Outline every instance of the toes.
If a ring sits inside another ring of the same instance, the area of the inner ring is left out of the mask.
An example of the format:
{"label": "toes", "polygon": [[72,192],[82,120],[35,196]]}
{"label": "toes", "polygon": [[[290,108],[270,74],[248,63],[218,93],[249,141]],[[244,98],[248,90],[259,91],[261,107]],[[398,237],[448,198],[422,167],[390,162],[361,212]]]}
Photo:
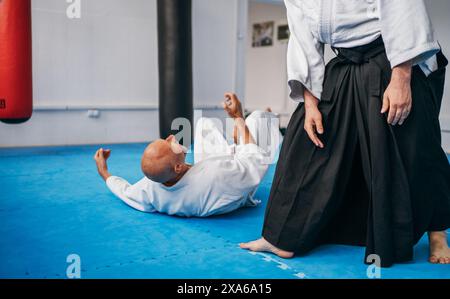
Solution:
{"label": "toes", "polygon": [[250,249],[251,245],[250,246],[251,242],[247,243],[241,243],[239,244],[240,248],[245,249]]}
{"label": "toes", "polygon": [[272,245],[271,245],[266,241],[263,239],[259,239],[261,240],[258,240],[246,243],[241,243],[239,244],[240,248],[245,249],[256,252],[270,252],[280,257],[285,259],[289,259],[293,257],[294,253],[281,250]]}
{"label": "toes", "polygon": [[258,248],[261,246],[258,246],[258,241],[253,241],[251,242],[245,243],[241,243],[240,246],[243,249],[247,249],[253,251],[261,251],[261,248]]}
{"label": "toes", "polygon": [[434,264],[438,263],[438,258],[437,257],[433,255],[434,256],[430,256],[429,261],[429,262]]}
{"label": "toes", "polygon": [[450,257],[438,257],[433,255],[429,258],[429,262],[435,264],[450,264]]}

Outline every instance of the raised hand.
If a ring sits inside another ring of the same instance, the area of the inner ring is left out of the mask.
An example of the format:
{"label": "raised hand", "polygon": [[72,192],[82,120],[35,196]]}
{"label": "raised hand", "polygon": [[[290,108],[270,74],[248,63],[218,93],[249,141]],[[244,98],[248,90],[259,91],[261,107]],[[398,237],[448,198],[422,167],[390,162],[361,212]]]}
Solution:
{"label": "raised hand", "polygon": [[225,93],[225,100],[222,104],[223,107],[230,117],[235,118],[244,118],[243,114],[242,105],[237,96],[233,93]]}
{"label": "raised hand", "polygon": [[104,150],[103,148],[98,149],[96,152],[94,156],[94,157],[99,175],[105,180],[110,176],[107,165],[107,160],[110,156],[111,152],[112,151],[108,149]]}

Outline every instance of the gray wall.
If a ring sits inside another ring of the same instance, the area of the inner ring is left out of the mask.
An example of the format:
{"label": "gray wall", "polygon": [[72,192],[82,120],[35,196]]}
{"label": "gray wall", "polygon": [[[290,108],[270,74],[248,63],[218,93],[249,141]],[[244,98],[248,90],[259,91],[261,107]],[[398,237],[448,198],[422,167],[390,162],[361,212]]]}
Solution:
{"label": "gray wall", "polygon": [[[0,124],[0,147],[17,146],[136,142],[152,140],[158,137],[158,90],[156,0],[81,0],[81,19],[70,19],[66,17],[67,2],[63,0],[32,0],[33,42],[34,112],[31,120],[24,124],[16,125]],[[242,0],[193,0],[194,104],[197,108],[205,108],[204,115],[223,115],[220,110],[215,110],[225,91],[243,89],[238,78],[239,44],[237,37],[239,21],[238,14],[242,6]],[[101,112],[99,118],[87,118],[88,109],[97,109]]]}
{"label": "gray wall", "polygon": [[[280,114],[281,126],[287,126],[290,116],[297,106],[295,102],[290,99],[288,95],[287,80],[286,55],[287,49],[287,41],[279,41],[277,38],[277,28],[278,26],[287,24],[286,9],[283,3],[250,1],[249,6],[249,16],[247,29],[246,62],[246,86],[245,93],[246,107],[252,110],[270,108],[275,112]],[[274,21],[274,35],[273,46],[267,47],[252,47],[252,39],[253,25],[259,23],[269,21]]]}
{"label": "gray wall", "polygon": [[[432,21],[434,26],[436,35],[441,45],[444,54],[450,59],[450,32],[449,34],[450,26],[450,1],[446,0],[426,0],[426,2],[430,16],[432,17]],[[441,112],[441,124],[443,129],[449,132],[446,134],[450,135],[450,74],[449,74],[447,70],[447,79],[446,83],[442,109]],[[448,136],[446,142],[447,148],[450,152],[450,136]]]}
{"label": "gray wall", "polygon": [[[19,125],[8,125],[0,123],[0,147],[73,144],[135,142],[149,141],[158,137],[158,96],[156,14],[156,0],[82,0],[82,19],[69,21],[65,13],[68,4],[63,0],[33,0],[33,40],[34,114],[29,122]],[[280,94],[261,95],[262,86],[268,87],[266,80],[263,85],[257,77],[265,75],[264,65],[268,60],[261,51],[248,48],[250,43],[249,28],[253,20],[276,19],[280,21],[280,13],[284,8],[281,0],[264,0],[252,1],[280,5],[266,13],[248,11],[247,0],[193,0],[194,82],[194,104],[207,116],[224,116],[217,104],[222,98],[224,91],[234,90],[245,100],[244,95],[248,97],[247,106],[252,109],[272,106],[287,117],[293,108],[292,103],[286,100],[286,88],[281,87],[284,80],[272,81],[276,86],[269,88]],[[426,0],[436,33],[445,53],[450,51],[450,36],[447,31],[450,27],[450,0]],[[450,84],[447,80],[441,116],[443,132],[443,147],[450,152]],[[272,69],[270,75],[262,78],[285,78],[285,50],[282,45],[278,45],[277,52],[268,62],[282,66]],[[90,118],[87,115],[88,109],[100,109],[100,118]],[[327,50],[327,58],[332,55]],[[273,103],[273,98],[281,99]]]}

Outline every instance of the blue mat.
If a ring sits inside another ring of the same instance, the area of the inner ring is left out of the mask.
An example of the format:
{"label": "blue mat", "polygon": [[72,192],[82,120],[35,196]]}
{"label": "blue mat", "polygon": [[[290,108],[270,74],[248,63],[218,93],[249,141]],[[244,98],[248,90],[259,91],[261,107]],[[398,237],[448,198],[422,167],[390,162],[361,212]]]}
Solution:
{"label": "blue mat", "polygon": [[[81,256],[81,278],[316,278],[366,278],[367,267],[363,263],[364,248],[345,246],[324,246],[303,257],[297,257],[291,260],[282,260],[271,255],[250,253],[237,247],[239,242],[255,239],[260,236],[264,212],[274,171],[273,166],[256,194],[264,203],[258,207],[242,209],[231,214],[205,219],[187,219],[157,214],[144,214],[127,207],[110,193],[97,173],[92,157],[98,146],[83,146],[0,150],[0,278],[66,278],[67,257],[70,253]],[[415,248],[415,262],[397,265],[381,271],[382,278],[450,278],[450,266],[432,265],[427,262],[427,243],[425,237]],[[145,144],[109,145],[113,151],[110,161],[110,171],[133,182],[141,178],[139,161]]]}

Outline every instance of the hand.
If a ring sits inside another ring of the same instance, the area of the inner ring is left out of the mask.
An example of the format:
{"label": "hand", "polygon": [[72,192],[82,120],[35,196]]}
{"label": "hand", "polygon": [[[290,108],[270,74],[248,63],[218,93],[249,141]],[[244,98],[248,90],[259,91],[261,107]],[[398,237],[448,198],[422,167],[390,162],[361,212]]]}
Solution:
{"label": "hand", "polygon": [[94,158],[94,159],[96,163],[98,172],[103,179],[105,180],[110,176],[111,176],[108,171],[107,164],[107,160],[110,156],[111,152],[111,150],[107,149],[105,150],[102,148],[95,153]]}
{"label": "hand", "polygon": [[405,63],[393,69],[390,83],[385,92],[383,98],[383,104],[381,112],[383,114],[389,111],[387,119],[388,124],[395,126],[396,124],[402,125],[409,115],[411,111],[412,107],[411,82],[411,63]]}
{"label": "hand", "polygon": [[312,95],[309,91],[305,89],[304,95],[305,99],[305,121],[304,128],[312,142],[319,148],[324,148],[324,145],[320,139],[319,139],[317,134],[323,134],[324,130],[322,122],[322,117],[321,113],[318,108],[319,100]]}
{"label": "hand", "polygon": [[238,98],[235,94],[231,93],[225,93],[225,98],[226,100],[222,103],[223,109],[227,112],[229,116],[235,119],[238,118],[244,118],[243,114],[242,105]]}

